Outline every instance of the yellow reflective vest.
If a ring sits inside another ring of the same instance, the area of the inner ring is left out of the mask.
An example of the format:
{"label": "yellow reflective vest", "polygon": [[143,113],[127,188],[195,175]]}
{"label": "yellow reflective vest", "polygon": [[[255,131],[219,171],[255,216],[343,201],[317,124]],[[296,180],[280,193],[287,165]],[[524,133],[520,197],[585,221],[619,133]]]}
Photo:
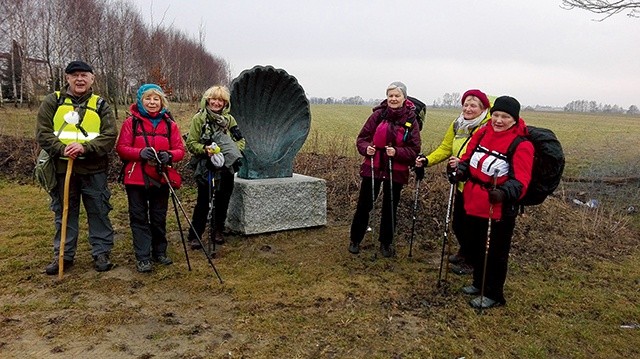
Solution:
{"label": "yellow reflective vest", "polygon": [[[100,133],[101,119],[97,111],[99,96],[93,94],[86,103],[80,107],[85,109],[84,114],[76,125],[67,123],[64,118],[68,113],[75,111],[81,113],[80,108],[75,107],[70,98],[65,97],[64,101],[60,103],[54,116],[53,123],[54,134],[59,138],[62,143],[67,144],[74,142],[81,143],[87,142],[97,137]],[[56,98],[60,98],[60,91],[56,91]]]}

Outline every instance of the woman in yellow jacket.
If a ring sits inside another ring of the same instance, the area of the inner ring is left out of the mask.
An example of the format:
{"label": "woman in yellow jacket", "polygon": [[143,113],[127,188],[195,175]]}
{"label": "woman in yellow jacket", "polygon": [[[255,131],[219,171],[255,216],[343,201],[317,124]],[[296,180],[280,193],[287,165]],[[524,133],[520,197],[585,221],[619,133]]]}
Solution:
{"label": "woman in yellow jacket", "polygon": [[[448,159],[449,168],[456,168],[459,159],[466,150],[467,145],[472,135],[489,121],[491,104],[486,94],[478,89],[470,89],[464,93],[461,100],[462,110],[459,116],[449,127],[439,147],[426,156],[418,156],[415,162],[416,168],[432,166]],[[469,274],[473,273],[473,268],[465,259],[469,257],[467,236],[465,232],[464,219],[465,214],[462,192],[464,182],[458,183],[453,212],[452,227],[459,244],[459,251],[447,259],[456,266],[452,266],[453,272],[457,274]]]}

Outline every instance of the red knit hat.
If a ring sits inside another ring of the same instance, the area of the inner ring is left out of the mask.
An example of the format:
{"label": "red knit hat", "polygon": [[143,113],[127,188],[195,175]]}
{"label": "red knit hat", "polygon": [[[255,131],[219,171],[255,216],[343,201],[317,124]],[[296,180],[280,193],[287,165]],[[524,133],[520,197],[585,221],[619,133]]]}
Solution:
{"label": "red knit hat", "polygon": [[464,93],[461,100],[461,104],[464,104],[466,97],[470,96],[474,96],[478,98],[482,103],[486,110],[487,109],[491,107],[490,102],[486,94],[478,89],[470,89]]}

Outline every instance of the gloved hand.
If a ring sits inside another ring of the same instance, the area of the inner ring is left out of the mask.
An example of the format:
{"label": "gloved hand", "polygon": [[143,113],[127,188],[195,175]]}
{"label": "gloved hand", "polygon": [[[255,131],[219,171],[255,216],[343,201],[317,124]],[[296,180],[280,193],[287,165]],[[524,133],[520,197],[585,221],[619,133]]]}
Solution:
{"label": "gloved hand", "polygon": [[492,189],[490,190],[489,191],[489,201],[491,204],[495,204],[500,203],[504,201],[506,197],[506,193],[503,191],[499,189]]}
{"label": "gloved hand", "polygon": [[213,141],[210,145],[206,146],[205,145],[205,150],[209,156],[211,156],[215,154],[220,153],[221,150],[219,146],[214,142]]}
{"label": "gloved hand", "polygon": [[454,167],[447,166],[447,177],[449,181],[452,184],[456,184],[458,181],[459,183],[458,169],[457,167],[453,168]]}
{"label": "gloved hand", "polygon": [[155,152],[153,148],[151,147],[144,147],[140,152],[140,158],[147,161],[155,159]]}
{"label": "gloved hand", "polygon": [[171,156],[169,152],[165,151],[159,151],[157,154],[158,158],[162,164],[168,164],[171,160]]}
{"label": "gloved hand", "polygon": [[218,152],[218,153],[211,155],[210,159],[215,168],[221,168],[224,164],[224,156],[222,153]]}

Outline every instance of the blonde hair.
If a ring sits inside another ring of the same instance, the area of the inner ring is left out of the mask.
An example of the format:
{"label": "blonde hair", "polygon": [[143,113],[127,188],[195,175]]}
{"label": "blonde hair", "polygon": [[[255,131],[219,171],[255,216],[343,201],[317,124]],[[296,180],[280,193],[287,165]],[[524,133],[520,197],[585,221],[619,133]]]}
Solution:
{"label": "blonde hair", "polygon": [[485,110],[486,108],[484,104],[480,98],[476,96],[472,95],[468,95],[465,99],[463,103],[463,107],[464,105],[464,104],[467,100],[471,100],[477,102],[482,110]]}
{"label": "blonde hair", "polygon": [[215,85],[217,86],[213,86],[206,90],[203,97],[207,99],[220,99],[224,100],[227,104],[230,103],[230,93],[229,89],[225,86],[221,85]]}
{"label": "blonde hair", "polygon": [[161,91],[155,88],[151,88],[143,92],[140,98],[142,99],[148,95],[153,94],[157,95],[159,96],[161,100],[162,108],[167,109],[169,104],[165,94]]}

